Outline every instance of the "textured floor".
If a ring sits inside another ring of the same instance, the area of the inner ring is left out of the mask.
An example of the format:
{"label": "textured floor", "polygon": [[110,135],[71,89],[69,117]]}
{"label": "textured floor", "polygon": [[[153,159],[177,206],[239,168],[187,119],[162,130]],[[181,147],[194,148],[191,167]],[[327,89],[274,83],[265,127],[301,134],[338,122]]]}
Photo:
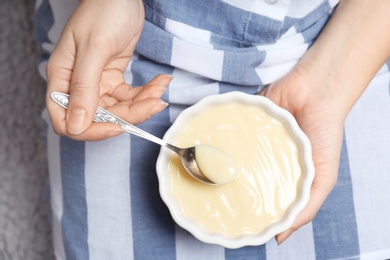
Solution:
{"label": "textured floor", "polygon": [[33,34],[33,21],[34,1],[26,0],[0,0],[0,7],[0,260],[6,260],[10,259],[39,260],[53,259],[52,246],[46,205],[43,199],[44,189],[47,182],[47,172],[45,150],[45,142],[40,113],[44,105],[44,83],[37,73],[35,65],[35,57],[38,50],[35,44]]}

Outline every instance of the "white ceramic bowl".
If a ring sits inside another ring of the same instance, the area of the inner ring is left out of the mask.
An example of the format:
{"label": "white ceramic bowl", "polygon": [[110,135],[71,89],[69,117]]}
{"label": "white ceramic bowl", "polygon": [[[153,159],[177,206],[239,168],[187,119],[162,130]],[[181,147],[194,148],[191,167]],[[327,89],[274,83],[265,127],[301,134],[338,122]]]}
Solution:
{"label": "white ceramic bowl", "polygon": [[161,196],[176,223],[191,233],[200,240],[207,243],[217,244],[229,248],[237,248],[249,245],[260,245],[267,242],[277,234],[286,230],[292,225],[298,214],[307,204],[309,199],[311,186],[314,176],[314,169],[311,152],[311,146],[309,140],[299,127],[293,116],[287,111],[276,105],[268,99],[264,97],[256,95],[251,95],[239,92],[228,92],[230,93],[209,96],[183,111],[177,118],[174,123],[165,134],[164,140],[170,143],[174,142],[178,134],[189,119],[201,111],[207,110],[209,106],[233,101],[241,103],[260,107],[274,117],[280,120],[286,127],[295,141],[300,154],[302,174],[302,179],[298,188],[298,194],[296,200],[282,219],[278,222],[273,224],[260,233],[251,235],[244,235],[234,238],[228,237],[222,234],[209,233],[202,228],[197,224],[188,219],[183,213],[179,204],[173,196],[171,191],[170,176],[168,172],[168,163],[173,153],[166,148],[162,148],[158,157],[156,168],[159,181],[159,187]]}

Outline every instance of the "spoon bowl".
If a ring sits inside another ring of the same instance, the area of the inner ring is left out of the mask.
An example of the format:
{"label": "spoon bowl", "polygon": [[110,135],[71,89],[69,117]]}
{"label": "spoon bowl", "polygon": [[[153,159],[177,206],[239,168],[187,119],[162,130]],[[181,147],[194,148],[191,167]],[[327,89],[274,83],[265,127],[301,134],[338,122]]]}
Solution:
{"label": "spoon bowl", "polygon": [[[197,180],[203,183],[210,185],[218,185],[206,177],[199,168],[196,161],[195,154],[195,146],[186,148],[180,148],[168,143],[157,137],[138,128],[99,106],[93,120],[95,122],[108,122],[118,124],[122,129],[128,133],[133,134],[145,139],[166,147],[175,152],[179,157],[184,167],[191,176]],[[52,100],[56,102],[59,105],[66,109],[68,108],[69,95],[64,93],[58,92],[52,92],[51,95]]]}
{"label": "spoon bowl", "polygon": [[166,147],[167,147],[179,155],[181,162],[182,163],[184,167],[191,176],[201,182],[211,185],[216,185],[218,184],[213,182],[204,175],[199,168],[195,157],[195,146],[186,148],[180,148],[176,146],[167,143]]}

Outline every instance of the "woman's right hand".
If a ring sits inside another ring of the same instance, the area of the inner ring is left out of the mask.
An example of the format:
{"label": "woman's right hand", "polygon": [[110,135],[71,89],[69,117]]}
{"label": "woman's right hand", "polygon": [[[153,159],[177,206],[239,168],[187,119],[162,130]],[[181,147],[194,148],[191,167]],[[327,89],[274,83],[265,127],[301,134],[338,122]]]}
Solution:
{"label": "woman's right hand", "polygon": [[[78,140],[100,140],[123,133],[116,124],[102,123],[98,125],[92,122],[98,105],[103,107],[132,123],[136,124],[146,120],[151,116],[159,112],[168,105],[160,99],[171,79],[170,75],[158,75],[145,86],[133,87],[125,83],[124,72],[132,56],[144,24],[144,11],[142,1],[138,0],[81,0],[65,27],[48,63],[47,70],[48,87],[46,101],[53,127],[56,133]],[[68,108],[66,111],[51,100],[50,95],[54,90],[70,94]]]}

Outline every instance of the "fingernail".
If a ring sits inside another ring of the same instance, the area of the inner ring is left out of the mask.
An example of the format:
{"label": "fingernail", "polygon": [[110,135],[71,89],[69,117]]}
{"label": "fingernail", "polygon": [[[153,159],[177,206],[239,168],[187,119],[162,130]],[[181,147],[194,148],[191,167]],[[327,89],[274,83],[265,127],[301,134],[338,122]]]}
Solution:
{"label": "fingernail", "polygon": [[166,102],[162,101],[158,103],[153,106],[150,111],[149,114],[152,115],[156,114],[166,108],[169,104]]}
{"label": "fingernail", "polygon": [[85,129],[84,130],[86,115],[86,110],[85,110],[81,108],[75,108],[71,110],[67,121],[67,130],[69,134],[76,135],[81,134]]}
{"label": "fingernail", "polygon": [[165,86],[158,86],[153,94],[153,97],[157,97],[158,98],[162,96],[166,90],[168,88]]}
{"label": "fingernail", "polygon": [[174,76],[169,74],[164,74],[166,77],[168,81],[168,82],[165,83],[168,84],[173,80]]}
{"label": "fingernail", "polygon": [[278,244],[279,245],[280,245],[291,235],[293,231],[292,230],[288,230],[278,236],[276,239],[276,240]]}
{"label": "fingernail", "polygon": [[284,241],[281,241],[280,235],[279,237],[275,237],[276,243],[277,241],[278,246],[282,244],[281,243]]}
{"label": "fingernail", "polygon": [[124,133],[125,132],[122,128],[119,128],[112,130],[107,133],[107,138],[114,137]]}

